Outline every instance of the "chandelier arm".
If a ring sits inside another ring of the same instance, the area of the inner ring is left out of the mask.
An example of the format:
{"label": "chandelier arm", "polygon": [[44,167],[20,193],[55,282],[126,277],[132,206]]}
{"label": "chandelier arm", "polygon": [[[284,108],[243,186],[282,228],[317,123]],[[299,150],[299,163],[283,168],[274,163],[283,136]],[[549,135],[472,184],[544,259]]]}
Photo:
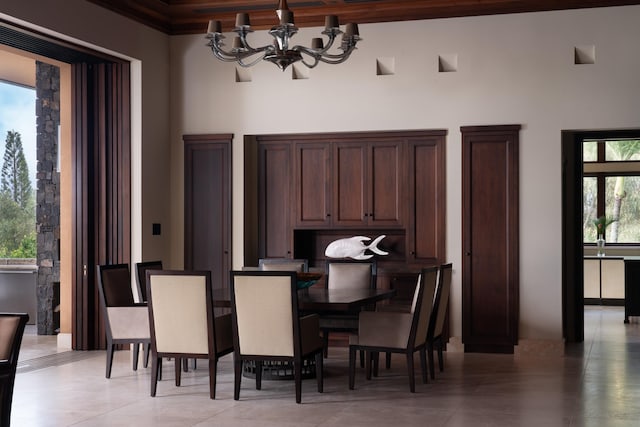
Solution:
{"label": "chandelier arm", "polygon": [[313,56],[311,57],[315,60],[314,61],[313,63],[308,63],[304,58],[304,56],[301,60],[301,61],[306,67],[310,68],[314,68],[319,62],[319,60],[317,56]]}
{"label": "chandelier arm", "polygon": [[264,52],[255,59],[249,63],[244,63],[244,59],[249,57],[253,55],[247,55],[239,56],[235,59],[238,63],[241,66],[247,68],[252,66],[258,63],[264,59],[265,54],[266,56],[266,52]]}

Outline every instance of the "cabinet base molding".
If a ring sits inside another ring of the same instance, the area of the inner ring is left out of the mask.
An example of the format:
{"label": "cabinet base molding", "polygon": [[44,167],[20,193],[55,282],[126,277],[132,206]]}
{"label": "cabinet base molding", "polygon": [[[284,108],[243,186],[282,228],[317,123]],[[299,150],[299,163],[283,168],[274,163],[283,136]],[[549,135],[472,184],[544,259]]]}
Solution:
{"label": "cabinet base molding", "polygon": [[564,340],[546,340],[524,339],[520,339],[514,349],[514,356],[519,357],[563,357],[565,354],[565,345]]}

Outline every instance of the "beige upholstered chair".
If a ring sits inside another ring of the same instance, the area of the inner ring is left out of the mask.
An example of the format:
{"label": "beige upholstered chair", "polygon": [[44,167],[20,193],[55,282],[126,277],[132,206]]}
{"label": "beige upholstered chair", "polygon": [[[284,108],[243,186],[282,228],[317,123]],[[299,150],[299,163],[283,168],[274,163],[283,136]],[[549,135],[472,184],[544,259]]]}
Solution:
{"label": "beige upholstered chair", "polygon": [[97,269],[99,296],[105,319],[105,325],[107,345],[106,378],[110,378],[115,346],[121,344],[133,344],[133,371],[137,370],[139,346],[143,345],[145,354],[144,363],[145,368],[148,362],[148,351],[150,344],[150,334],[147,307],[145,303],[135,303],[131,286],[131,278],[128,264],[114,264],[110,265],[98,265]]}
{"label": "beige upholstered chair", "polygon": [[219,358],[233,351],[233,344],[230,314],[214,317],[211,277],[211,271],[196,272],[161,270],[147,270],[147,292],[149,307],[149,320],[151,327],[152,368],[151,385],[151,396],[155,396],[162,357],[175,358],[175,384],[180,387],[181,377],[180,360],[184,358],[208,359],[209,370],[210,398],[215,400],[217,363]]}
{"label": "beige upholstered chair", "polygon": [[260,258],[258,266],[259,270],[264,271],[285,271],[308,272],[308,259],[299,259],[277,258]]}
{"label": "beige upholstered chair", "polygon": [[434,346],[437,351],[439,367],[441,373],[444,367],[443,355],[444,345],[445,344],[443,334],[450,294],[452,275],[452,264],[440,265],[438,285],[434,301],[434,305],[427,334],[427,352],[429,364],[430,378],[435,379],[435,371],[433,354]]}
{"label": "beige upholstered chair", "polygon": [[366,359],[366,373],[367,379],[371,378],[372,360],[377,360],[379,352],[403,353],[406,357],[409,379],[410,391],[415,392],[413,353],[419,351],[422,370],[422,376],[423,382],[427,383],[426,342],[427,332],[432,309],[438,271],[437,267],[423,269],[418,280],[413,306],[410,313],[388,312],[371,312],[365,311],[360,313],[358,334],[350,336],[349,355],[349,388],[354,390],[355,380],[355,355],[357,350],[368,352]]}
{"label": "beige upholstered chair", "polygon": [[263,361],[281,361],[293,364],[296,399],[297,404],[301,402],[302,361],[315,355],[315,362],[318,393],[323,391],[323,363],[322,350],[323,346],[316,315],[311,315],[300,318],[298,312],[297,285],[295,272],[272,271],[231,271],[231,295],[234,333],[234,370],[235,374],[234,399],[239,401],[243,361],[253,361],[256,365],[256,389],[261,389],[262,365]]}
{"label": "beige upholstered chair", "polygon": [[18,357],[25,326],[29,318],[28,314],[22,313],[0,313],[0,427],[10,427],[10,421],[12,401]]}
{"label": "beige upholstered chair", "polygon": [[[375,289],[376,285],[376,281],[377,269],[375,260],[368,260],[364,262],[348,260],[331,260],[327,262],[326,271],[326,285],[328,289]],[[320,318],[320,327],[323,334],[325,350],[325,357],[327,356],[329,339],[330,332],[341,332],[356,333],[358,329],[358,312],[352,313],[325,313]],[[369,307],[370,310],[375,307]]]}

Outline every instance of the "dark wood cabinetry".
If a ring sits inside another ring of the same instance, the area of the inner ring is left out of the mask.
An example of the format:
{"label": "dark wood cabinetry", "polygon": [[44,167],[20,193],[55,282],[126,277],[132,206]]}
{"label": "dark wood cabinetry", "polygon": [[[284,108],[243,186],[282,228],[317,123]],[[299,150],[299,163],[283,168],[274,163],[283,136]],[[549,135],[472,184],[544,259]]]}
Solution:
{"label": "dark wood cabinetry", "polygon": [[231,249],[231,134],[220,135],[184,135],[184,156],[185,201],[184,266],[186,270],[212,270],[212,280],[214,288],[224,288],[228,286],[229,280],[228,273],[231,267],[230,255]]}
{"label": "dark wood cabinetry", "polygon": [[518,340],[519,304],[519,167],[518,143],[520,125],[461,127],[463,146],[463,256],[462,282],[463,340],[466,352],[512,353]]}
{"label": "dark wood cabinetry", "polygon": [[293,238],[291,226],[292,215],[291,210],[292,170],[291,145],[287,143],[276,143],[259,145],[259,193],[259,229],[260,235],[258,240],[259,252],[263,258],[292,258],[293,244]]}
{"label": "dark wood cabinetry", "polygon": [[433,135],[429,137],[409,142],[408,165],[408,175],[409,209],[407,233],[407,259],[409,263],[434,264],[445,259],[445,243],[446,239],[445,220],[445,196],[444,192],[445,184],[445,156],[443,140],[444,135]]}
{"label": "dark wood cabinetry", "polygon": [[[433,131],[362,132],[357,133],[259,136],[245,144],[245,157],[257,156],[257,175],[253,176],[253,163],[249,160],[245,162],[245,195],[257,201],[257,219],[249,215],[245,220],[245,243],[257,245],[258,251],[245,250],[245,265],[252,265],[260,257],[285,257],[308,258],[311,265],[323,263],[326,244],[334,239],[360,234],[372,237],[386,233],[383,246],[391,255],[379,259],[380,266],[427,265],[445,261],[445,203],[444,146],[446,130]],[[253,203],[245,197],[245,207]],[[252,226],[251,221],[256,221],[257,227]]]}
{"label": "dark wood cabinetry", "polygon": [[294,143],[295,153],[294,171],[295,175],[295,224],[299,227],[326,227],[331,225],[332,221],[331,215],[332,211],[331,202],[331,171],[330,166],[331,146],[324,142],[306,142],[304,143]]}
{"label": "dark wood cabinetry", "polygon": [[396,139],[382,142],[371,141],[359,142],[337,142],[333,144],[333,222],[334,226],[363,227],[398,227],[402,225],[404,208],[403,187],[404,144]]}

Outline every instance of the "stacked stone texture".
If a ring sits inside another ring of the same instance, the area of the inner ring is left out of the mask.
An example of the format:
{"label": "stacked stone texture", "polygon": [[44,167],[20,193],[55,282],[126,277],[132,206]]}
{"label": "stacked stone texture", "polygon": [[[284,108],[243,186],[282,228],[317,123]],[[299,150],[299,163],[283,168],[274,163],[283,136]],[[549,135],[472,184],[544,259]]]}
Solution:
{"label": "stacked stone texture", "polygon": [[58,130],[60,122],[60,73],[58,67],[37,61],[36,66],[36,106],[37,128],[37,168],[36,177],[37,181],[36,202],[37,259],[38,271],[37,290],[38,310],[37,329],[39,335],[48,335],[55,334],[54,315],[54,284],[59,283],[60,271],[59,250],[60,228],[60,175],[58,169]]}

